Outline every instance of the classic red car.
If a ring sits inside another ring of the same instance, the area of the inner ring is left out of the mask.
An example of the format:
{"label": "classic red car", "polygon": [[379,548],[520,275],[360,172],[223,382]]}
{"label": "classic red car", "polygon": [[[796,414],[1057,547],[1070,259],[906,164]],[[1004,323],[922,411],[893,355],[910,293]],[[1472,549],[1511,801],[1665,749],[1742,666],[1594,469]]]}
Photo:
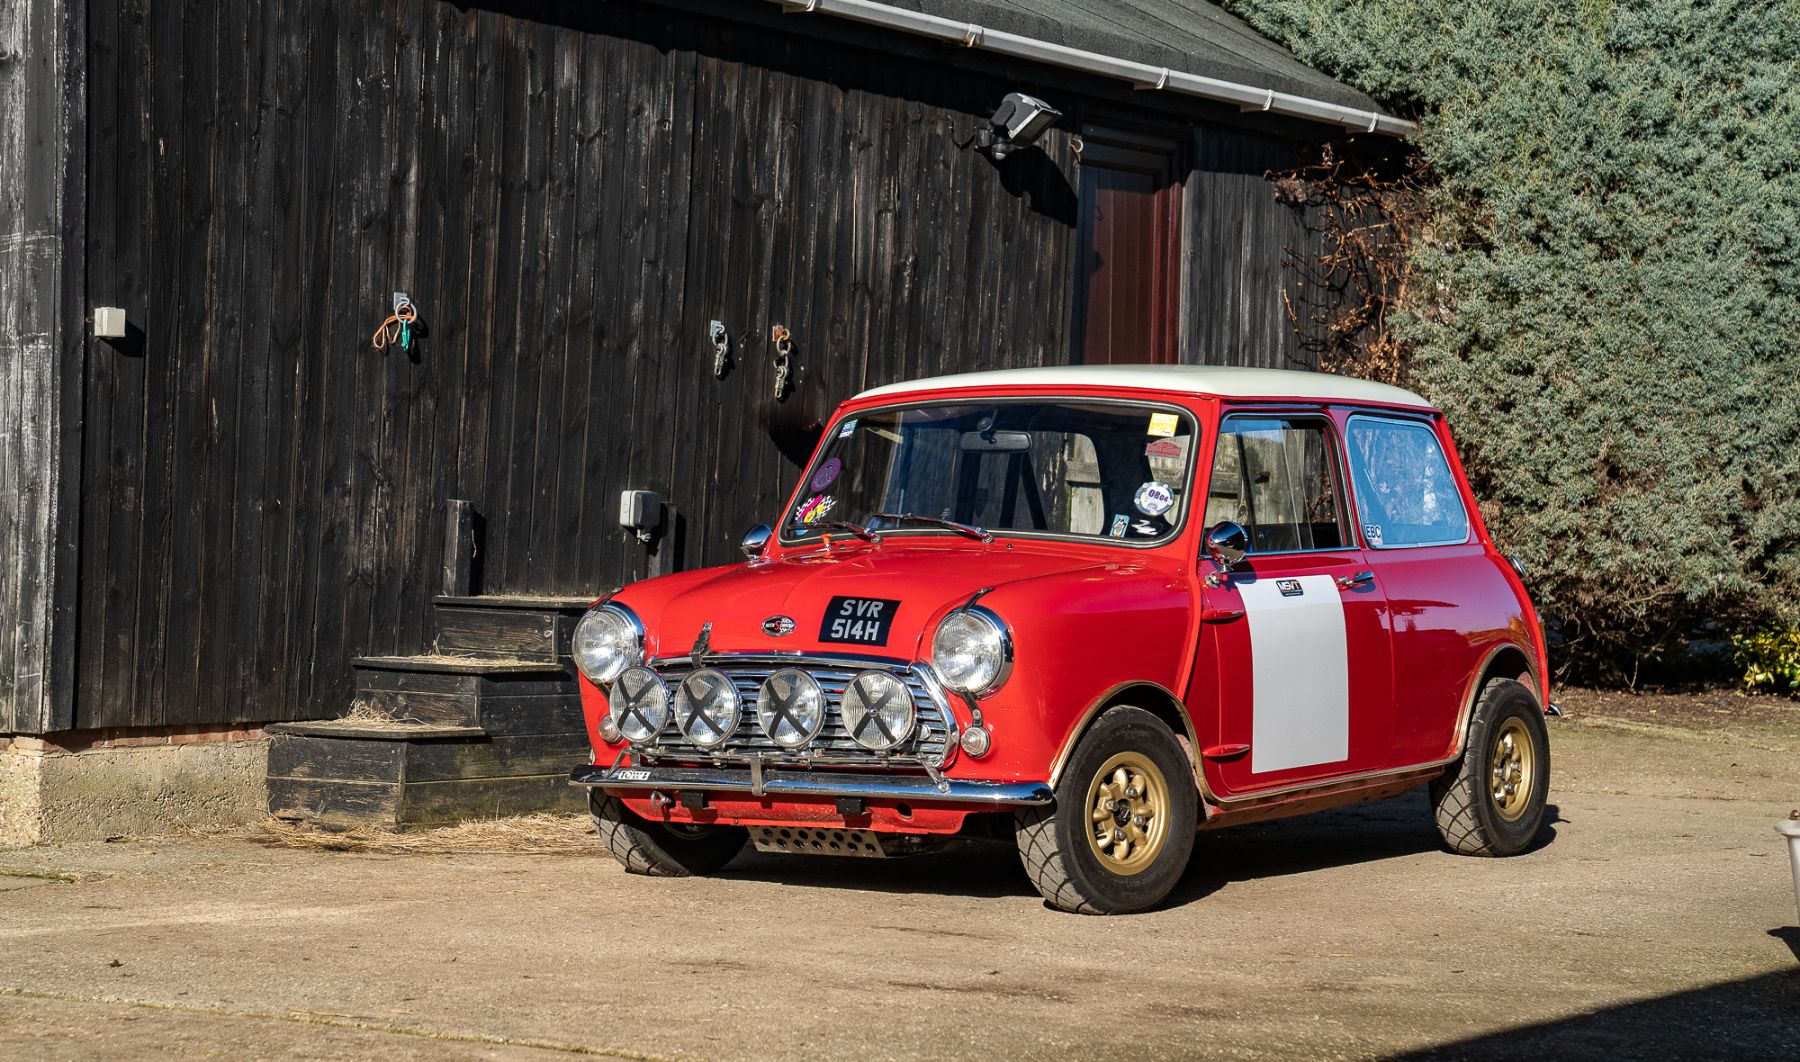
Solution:
{"label": "classic red car", "polygon": [[1198,830],[1292,815],[1427,787],[1445,845],[1458,853],[1505,856],[1526,849],[1541,828],[1549,778],[1547,669],[1541,628],[1518,570],[1489,541],[1440,412],[1406,389],[1318,373],[1192,367],[1095,366],[975,373],[879,387],[841,405],[775,530],[758,526],[744,541],[747,562],[638,582],[597,603],[576,629],[575,649],[595,761],[575,771],[610,850],[631,871],[669,876],[713,872],[750,841],[763,850],[866,856],[923,852],[960,837],[1015,842],[1029,877],[1053,906],[1086,913],[1126,912],[1158,904],[1182,876]]}

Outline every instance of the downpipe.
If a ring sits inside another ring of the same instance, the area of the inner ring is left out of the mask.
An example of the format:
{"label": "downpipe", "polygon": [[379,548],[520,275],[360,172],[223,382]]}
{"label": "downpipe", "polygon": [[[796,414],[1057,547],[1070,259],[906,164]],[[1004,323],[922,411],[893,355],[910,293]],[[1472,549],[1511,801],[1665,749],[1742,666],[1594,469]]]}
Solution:
{"label": "downpipe", "polygon": [[1790,812],[1789,818],[1776,823],[1776,831],[1787,838],[1796,897],[1796,910],[1800,913],[1800,808]]}

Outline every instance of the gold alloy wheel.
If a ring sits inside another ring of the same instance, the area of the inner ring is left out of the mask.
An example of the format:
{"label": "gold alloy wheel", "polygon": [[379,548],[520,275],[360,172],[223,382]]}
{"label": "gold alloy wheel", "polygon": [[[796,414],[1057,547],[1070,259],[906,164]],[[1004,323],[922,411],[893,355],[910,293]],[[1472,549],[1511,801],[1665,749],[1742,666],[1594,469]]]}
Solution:
{"label": "gold alloy wheel", "polygon": [[1169,789],[1161,770],[1144,754],[1129,751],[1119,753],[1106,760],[1090,783],[1086,805],[1089,809],[1088,842],[1103,867],[1120,876],[1132,876],[1145,870],[1155,861],[1165,843],[1171,806]]}
{"label": "gold alloy wheel", "polygon": [[1508,718],[1496,735],[1490,756],[1491,770],[1491,796],[1497,813],[1506,821],[1516,821],[1525,814],[1534,790],[1537,754],[1534,741],[1523,721],[1517,718]]}

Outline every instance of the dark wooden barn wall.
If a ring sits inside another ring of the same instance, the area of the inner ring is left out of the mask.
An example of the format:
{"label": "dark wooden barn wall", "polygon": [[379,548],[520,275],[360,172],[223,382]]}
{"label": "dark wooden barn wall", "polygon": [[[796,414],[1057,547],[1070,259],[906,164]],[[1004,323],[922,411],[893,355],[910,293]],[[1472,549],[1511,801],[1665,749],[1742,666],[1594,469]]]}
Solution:
{"label": "dark wooden barn wall", "polygon": [[[727,560],[744,526],[770,516],[795,471],[788,460],[835,401],[868,384],[949,370],[1060,361],[1065,355],[1074,150],[1062,131],[999,168],[962,147],[1006,90],[1033,86],[637,4],[508,4],[504,13],[429,0],[90,1],[91,163],[87,281],[93,302],[127,306],[144,341],[123,351],[92,347],[87,365],[77,726],[314,718],[341,710],[354,654],[415,651],[428,644],[446,498],[471,498],[485,520],[484,590],[596,593],[644,572],[644,552],[614,526],[619,489],[659,489],[687,518],[687,564]],[[395,289],[411,292],[430,331],[415,360],[369,347]],[[795,335],[793,391],[775,402],[768,330],[779,322]],[[724,320],[735,342],[729,374],[714,380],[707,322]]]}
{"label": "dark wooden barn wall", "polygon": [[1274,199],[1267,173],[1291,169],[1316,157],[1316,150],[1284,138],[1238,129],[1202,125],[1191,133],[1192,170],[1189,174],[1184,205],[1184,262],[1181,348],[1183,362],[1273,368],[1310,367],[1284,306],[1282,293],[1296,278],[1283,264],[1286,249],[1307,250],[1315,245],[1299,211]]}
{"label": "dark wooden barn wall", "polygon": [[67,707],[65,663],[72,660],[72,633],[58,578],[73,553],[65,535],[64,484],[72,490],[79,484],[79,467],[67,467],[68,440],[79,423],[79,380],[64,370],[79,353],[82,307],[76,264],[82,211],[69,198],[79,194],[82,160],[82,67],[77,53],[82,25],[80,8],[57,0],[9,0],[0,6],[0,732],[45,730],[58,725]]}

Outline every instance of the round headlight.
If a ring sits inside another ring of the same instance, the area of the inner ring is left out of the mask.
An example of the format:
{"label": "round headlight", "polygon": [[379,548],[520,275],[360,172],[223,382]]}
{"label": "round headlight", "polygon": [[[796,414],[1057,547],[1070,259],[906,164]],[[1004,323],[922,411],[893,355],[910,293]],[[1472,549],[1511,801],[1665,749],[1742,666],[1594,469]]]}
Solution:
{"label": "round headlight", "polygon": [[776,671],[765,680],[758,693],[757,708],[760,726],[771,739],[784,748],[799,748],[815,738],[823,725],[827,700],[817,681],[806,672],[789,668]]}
{"label": "round headlight", "polygon": [[620,672],[609,694],[609,716],[622,735],[633,744],[654,744],[669,721],[671,700],[667,686],[653,670],[640,666],[632,666]]}
{"label": "round headlight", "polygon": [[702,668],[685,677],[677,688],[675,700],[676,718],[681,731],[700,748],[712,748],[724,743],[736,729],[739,719],[739,696],[730,678],[715,668]]}
{"label": "round headlight", "polygon": [[629,666],[642,659],[642,631],[634,616],[622,606],[610,604],[588,611],[578,624],[572,639],[572,655],[583,674],[598,685],[612,682]]}
{"label": "round headlight", "polygon": [[1005,624],[996,613],[980,606],[972,606],[951,613],[939,624],[933,639],[932,666],[945,685],[958,692],[979,695],[989,692],[1004,682],[1011,664],[1012,650],[1010,637]]}
{"label": "round headlight", "polygon": [[851,737],[859,744],[873,751],[889,750],[902,743],[912,732],[915,721],[915,708],[911,692],[901,680],[890,673],[879,671],[865,671],[856,675],[846,686],[841,703],[843,722]]}

